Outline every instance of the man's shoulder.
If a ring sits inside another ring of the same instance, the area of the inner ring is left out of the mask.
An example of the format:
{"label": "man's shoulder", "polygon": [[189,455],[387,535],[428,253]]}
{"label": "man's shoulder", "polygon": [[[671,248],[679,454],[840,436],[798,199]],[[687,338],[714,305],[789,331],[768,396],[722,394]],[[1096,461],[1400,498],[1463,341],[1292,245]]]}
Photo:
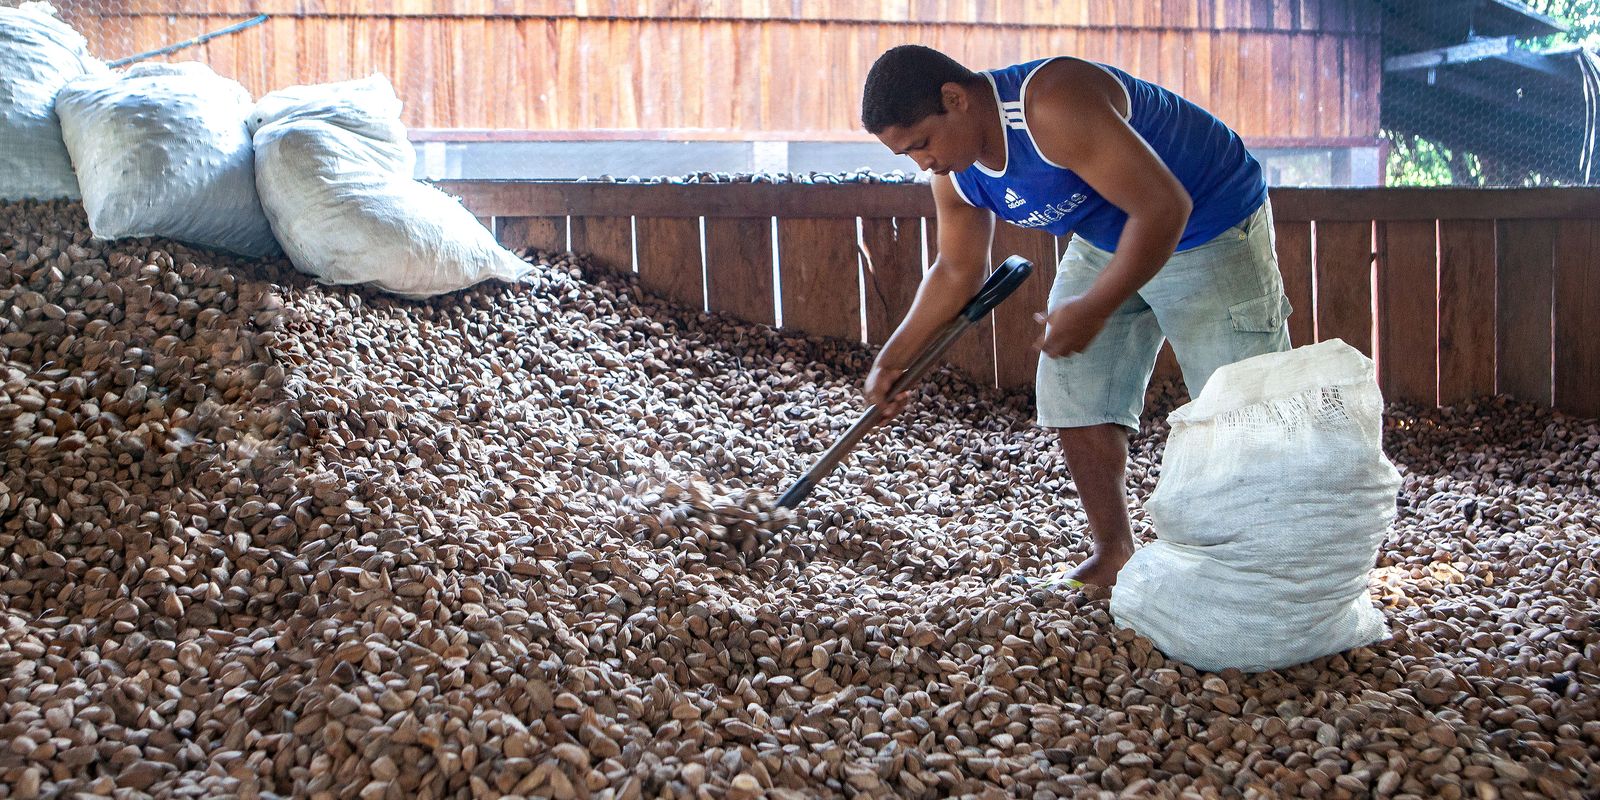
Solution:
{"label": "man's shoulder", "polygon": [[1042,104],[1059,107],[1069,107],[1091,102],[1101,102],[1108,98],[1122,97],[1124,89],[1117,77],[1098,63],[1070,56],[1063,56],[1040,65],[1029,78],[1026,98],[1029,109]]}

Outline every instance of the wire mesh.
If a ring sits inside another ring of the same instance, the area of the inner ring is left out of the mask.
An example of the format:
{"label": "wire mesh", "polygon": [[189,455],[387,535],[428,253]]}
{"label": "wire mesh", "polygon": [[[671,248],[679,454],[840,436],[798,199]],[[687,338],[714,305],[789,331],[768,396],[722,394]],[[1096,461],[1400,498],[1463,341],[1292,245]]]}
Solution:
{"label": "wire mesh", "polygon": [[0,7],[27,8],[52,14],[66,22],[84,36],[93,55],[107,61],[123,58],[134,54],[139,38],[135,28],[135,17],[119,10],[128,3],[117,0],[0,0]]}
{"label": "wire mesh", "polygon": [[1385,9],[1383,38],[1382,137],[1388,149],[1386,182],[1395,185],[1515,186],[1592,185],[1600,176],[1595,164],[1600,108],[1600,0],[1542,0],[1441,4],[1381,1]]}

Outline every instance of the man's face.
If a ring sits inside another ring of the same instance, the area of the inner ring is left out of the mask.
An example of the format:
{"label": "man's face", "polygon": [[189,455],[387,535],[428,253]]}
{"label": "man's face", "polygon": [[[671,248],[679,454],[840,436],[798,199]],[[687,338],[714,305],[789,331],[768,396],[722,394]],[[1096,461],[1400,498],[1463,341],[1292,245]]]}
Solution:
{"label": "man's face", "polygon": [[967,169],[977,160],[981,144],[974,131],[965,97],[952,98],[947,91],[945,101],[946,113],[931,115],[909,126],[892,126],[877,134],[877,138],[892,151],[912,158],[921,169],[942,175]]}

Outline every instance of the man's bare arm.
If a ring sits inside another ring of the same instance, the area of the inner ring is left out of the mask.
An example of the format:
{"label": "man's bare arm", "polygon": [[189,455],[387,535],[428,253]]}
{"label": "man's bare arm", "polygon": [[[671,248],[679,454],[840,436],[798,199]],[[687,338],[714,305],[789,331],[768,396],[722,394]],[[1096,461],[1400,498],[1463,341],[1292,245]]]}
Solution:
{"label": "man's bare arm", "polygon": [[893,382],[929,343],[940,328],[954,318],[982,285],[992,240],[994,218],[992,212],[974,207],[960,198],[949,176],[940,175],[933,178],[933,190],[938,217],[938,254],[928,273],[923,277],[912,306],[877,358],[866,385],[867,400],[873,404],[894,400],[886,396]]}
{"label": "man's bare arm", "polygon": [[993,230],[993,215],[988,211],[971,206],[957,196],[950,177],[941,175],[934,178],[933,189],[938,217],[938,253],[930,270],[921,283],[914,301],[905,318],[885,346],[882,361],[888,365],[900,368],[906,367],[932,338],[936,331],[956,315],[983,282]]}
{"label": "man's bare arm", "polygon": [[1075,59],[1062,59],[1045,66],[1029,88],[1027,111],[1029,124],[1042,154],[1073,171],[1110,202],[1129,215],[1112,260],[1083,300],[1094,308],[1109,314],[1153,277],[1173,254],[1187,222],[1193,204],[1185,188],[1127,121],[1124,90],[1113,76],[1093,64]]}

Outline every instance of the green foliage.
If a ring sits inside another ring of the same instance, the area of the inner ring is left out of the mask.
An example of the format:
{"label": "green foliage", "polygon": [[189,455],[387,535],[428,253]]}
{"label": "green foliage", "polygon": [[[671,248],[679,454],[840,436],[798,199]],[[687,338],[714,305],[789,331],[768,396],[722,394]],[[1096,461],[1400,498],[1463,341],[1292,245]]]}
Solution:
{"label": "green foliage", "polygon": [[1570,31],[1538,41],[1536,46],[1547,47],[1576,44],[1592,49],[1600,50],[1600,0],[1524,0],[1525,4],[1533,10],[1551,17],[1567,25]]}
{"label": "green foliage", "polygon": [[1430,140],[1418,136],[1401,134],[1386,129],[1380,135],[1389,145],[1389,154],[1386,166],[1386,184],[1393,186],[1426,186],[1483,185],[1482,167],[1476,156],[1452,151]]}

